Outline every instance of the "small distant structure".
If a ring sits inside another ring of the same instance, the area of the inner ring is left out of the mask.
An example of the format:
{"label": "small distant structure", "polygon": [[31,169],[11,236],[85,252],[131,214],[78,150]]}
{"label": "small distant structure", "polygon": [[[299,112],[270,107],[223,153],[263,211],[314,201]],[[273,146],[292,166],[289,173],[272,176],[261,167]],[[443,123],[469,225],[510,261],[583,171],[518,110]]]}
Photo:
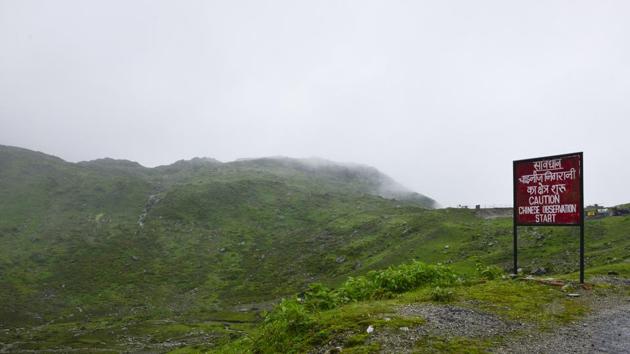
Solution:
{"label": "small distant structure", "polygon": [[500,205],[487,205],[475,204],[475,215],[484,219],[508,218],[513,216],[513,208],[508,206]]}
{"label": "small distant structure", "polygon": [[615,207],[609,208],[610,210],[611,216],[617,216],[630,215],[630,210],[628,209],[621,208]]}
{"label": "small distant structure", "polygon": [[602,218],[608,215],[603,212],[607,209],[597,204],[593,204],[585,207],[585,216],[590,219],[598,218]]}
{"label": "small distant structure", "polygon": [[592,219],[597,218],[601,218],[615,216],[630,215],[630,210],[622,208],[614,207],[606,207],[595,204],[589,206],[585,207],[585,213],[587,218]]}

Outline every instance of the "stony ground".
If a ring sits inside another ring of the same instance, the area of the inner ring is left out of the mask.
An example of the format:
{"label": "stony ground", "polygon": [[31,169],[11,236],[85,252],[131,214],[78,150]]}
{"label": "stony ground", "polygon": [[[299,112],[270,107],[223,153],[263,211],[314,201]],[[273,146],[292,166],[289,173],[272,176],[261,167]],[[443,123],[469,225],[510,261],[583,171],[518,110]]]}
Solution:
{"label": "stony ground", "polygon": [[435,337],[461,337],[491,339],[497,336],[506,335],[514,331],[525,329],[521,323],[502,320],[498,316],[475,310],[458,306],[450,305],[420,304],[409,304],[398,309],[398,314],[407,317],[420,317],[426,320],[426,324],[415,327],[403,327],[375,332],[370,341],[381,343],[381,351],[385,353],[411,353],[416,352],[419,340]]}
{"label": "stony ground", "polygon": [[558,328],[548,333],[532,333],[513,340],[508,340],[505,345],[495,350],[500,353],[630,353],[630,297],[621,297],[613,296],[611,297],[597,298],[593,300],[593,312],[584,319],[563,327]]}

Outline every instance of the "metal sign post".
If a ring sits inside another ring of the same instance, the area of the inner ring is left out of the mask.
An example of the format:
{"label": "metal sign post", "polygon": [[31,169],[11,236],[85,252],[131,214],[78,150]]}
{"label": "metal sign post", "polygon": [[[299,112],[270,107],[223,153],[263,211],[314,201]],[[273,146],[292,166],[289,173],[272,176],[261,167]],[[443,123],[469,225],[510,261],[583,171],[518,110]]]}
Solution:
{"label": "metal sign post", "polygon": [[513,185],[514,189],[513,230],[514,274],[518,274],[518,239],[517,234],[518,226],[580,226],[580,283],[584,283],[584,214],[583,181],[583,152],[542,157],[513,161]]}

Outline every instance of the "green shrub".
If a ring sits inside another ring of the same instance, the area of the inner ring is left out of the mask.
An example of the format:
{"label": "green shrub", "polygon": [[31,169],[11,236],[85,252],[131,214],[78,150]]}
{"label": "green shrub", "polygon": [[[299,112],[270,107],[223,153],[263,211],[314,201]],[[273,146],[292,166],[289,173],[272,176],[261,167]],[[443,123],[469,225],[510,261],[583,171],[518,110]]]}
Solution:
{"label": "green shrub", "polygon": [[449,289],[442,288],[438,286],[431,290],[431,298],[433,301],[444,302],[452,301],[454,299],[454,295],[453,291],[447,290]]}
{"label": "green shrub", "polygon": [[303,305],[294,300],[287,300],[285,299],[266,315],[261,327],[254,339],[253,346],[255,352],[272,353],[272,352],[283,353],[287,353],[299,351],[301,343],[308,338],[308,334],[315,329],[315,321],[312,316]]}
{"label": "green shrub", "polygon": [[319,310],[326,310],[334,308],[340,304],[341,300],[339,294],[331,289],[326,287],[319,283],[315,283],[310,285],[308,289],[304,294],[304,304],[310,311]]}
{"label": "green shrub", "polygon": [[400,293],[415,289],[423,285],[432,284],[451,284],[456,281],[457,277],[449,268],[442,266],[437,266],[427,265],[421,262],[416,261],[411,263],[405,264],[395,267],[391,267],[383,271],[371,273],[367,276],[372,276],[379,288],[396,293]]}
{"label": "green shrub", "polygon": [[371,271],[365,276],[356,277],[356,278],[351,277],[342,285],[338,291],[342,302],[359,301],[369,299],[385,298],[394,294],[409,291],[425,285],[433,284],[446,285],[450,285],[457,281],[458,277],[449,267],[428,265],[421,262],[416,261],[411,263],[388,268],[381,271]]}
{"label": "green shrub", "polygon": [[476,263],[476,270],[479,277],[483,279],[489,280],[493,280],[502,277],[504,274],[504,270],[497,266],[484,266],[484,265],[480,263]]}
{"label": "green shrub", "polygon": [[340,296],[340,300],[344,303],[369,299],[374,298],[375,295],[379,290],[375,282],[368,278],[364,276],[357,277],[349,277],[343,285],[337,290]]}

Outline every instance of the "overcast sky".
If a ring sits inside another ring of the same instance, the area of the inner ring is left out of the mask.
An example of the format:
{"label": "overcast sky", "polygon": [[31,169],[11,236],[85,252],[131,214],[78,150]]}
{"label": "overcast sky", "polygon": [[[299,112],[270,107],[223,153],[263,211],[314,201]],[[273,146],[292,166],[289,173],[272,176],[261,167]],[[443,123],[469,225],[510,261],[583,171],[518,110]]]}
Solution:
{"label": "overcast sky", "polygon": [[414,190],[432,197],[445,206],[512,203],[512,160],[545,155],[584,151],[586,203],[619,204],[630,200],[630,1],[389,1],[231,1],[50,1],[0,0],[0,143],[39,150],[73,162],[104,157],[131,159],[149,167],[202,155],[227,161],[239,158],[277,155],[321,158],[372,165]]}

